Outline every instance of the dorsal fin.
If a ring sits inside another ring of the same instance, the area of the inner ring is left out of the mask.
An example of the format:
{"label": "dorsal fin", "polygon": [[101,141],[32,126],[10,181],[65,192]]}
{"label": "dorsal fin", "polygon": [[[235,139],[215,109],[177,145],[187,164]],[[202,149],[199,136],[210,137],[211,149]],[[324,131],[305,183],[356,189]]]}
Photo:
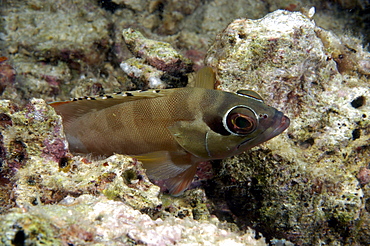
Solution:
{"label": "dorsal fin", "polygon": [[56,112],[62,116],[64,121],[66,122],[74,118],[79,117],[87,113],[100,110],[119,104],[132,101],[160,97],[167,95],[173,91],[172,89],[166,89],[162,90],[133,91],[117,93],[110,95],[103,95],[91,97],[74,98],[69,101],[55,102],[48,104],[53,107],[56,111]]}
{"label": "dorsal fin", "polygon": [[207,66],[202,68],[196,73],[195,80],[194,88],[195,87],[209,89],[215,89],[216,76],[212,68]]}
{"label": "dorsal fin", "polygon": [[257,100],[263,102],[263,98],[256,92],[252,90],[238,90],[236,93],[239,95],[252,98]]}

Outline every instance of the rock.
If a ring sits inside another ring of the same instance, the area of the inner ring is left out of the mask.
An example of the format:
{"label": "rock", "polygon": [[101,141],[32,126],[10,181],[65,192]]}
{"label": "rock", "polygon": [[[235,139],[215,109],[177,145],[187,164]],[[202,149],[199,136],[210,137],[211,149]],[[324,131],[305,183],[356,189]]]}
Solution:
{"label": "rock", "polygon": [[0,95],[2,95],[5,90],[7,86],[13,86],[14,82],[15,82],[16,72],[14,68],[10,65],[5,62],[1,62],[0,60]]}
{"label": "rock", "polygon": [[17,210],[0,217],[3,222],[0,226],[0,240],[6,245],[21,243],[30,244],[40,243],[45,244],[87,244],[132,245],[142,244],[155,246],[160,245],[196,245],[208,243],[215,245],[256,245],[261,246],[266,245],[263,237],[255,240],[255,233],[252,229],[241,235],[217,228],[217,219],[210,223],[172,218],[152,220],[149,216],[140,212],[120,201],[112,201],[103,196],[97,197],[90,195],[82,195],[77,198],[67,197],[57,205],[35,206]]}
{"label": "rock", "polygon": [[[68,145],[62,130],[61,119],[50,106],[46,105],[42,99],[34,99],[22,110],[14,111],[10,102],[5,100],[1,101],[2,121],[1,141],[2,157],[1,175],[5,178],[8,183],[13,185],[12,195],[16,204],[20,206],[26,206],[40,204],[55,204],[69,195],[78,196],[86,193],[95,195],[104,194],[111,199],[122,200],[136,209],[153,209],[161,204],[158,198],[160,188],[150,183],[141,165],[131,158],[119,155],[114,155],[106,159],[96,160],[90,160],[84,157],[72,156],[67,149]],[[133,197],[141,197],[139,200]]]}
{"label": "rock", "polygon": [[[70,63],[70,66],[77,65],[83,67],[88,65],[93,66],[103,61],[109,44],[108,21],[104,16],[104,12],[95,5],[90,4],[86,1],[82,1],[77,5],[63,1],[58,1],[53,3],[35,3],[30,6],[19,8],[15,7],[7,13],[5,25],[7,41],[13,45],[31,52],[34,57],[41,61],[53,63],[59,60]],[[54,28],[58,29],[57,33]],[[25,12],[25,8],[29,7]]]}
{"label": "rock", "polygon": [[[153,88],[180,87],[186,85],[187,81],[186,74],[192,72],[192,62],[178,52],[168,43],[145,38],[140,32],[130,28],[124,29],[122,34],[127,47],[136,58],[130,58],[123,61],[120,65],[124,72],[133,78],[138,79],[144,83],[144,88]],[[165,83],[170,80],[172,82]]]}
{"label": "rock", "polygon": [[[369,107],[365,102],[370,96],[368,81],[359,67],[359,61],[368,62],[369,54],[353,39],[344,36],[340,37],[320,28],[309,18],[300,13],[278,10],[258,20],[240,19],[234,21],[223,31],[219,34],[207,53],[206,63],[215,69],[220,89],[230,91],[241,89],[252,89],[260,93],[267,103],[281,110],[291,118],[291,125],[286,132],[247,153],[224,160],[219,168],[222,175],[211,181],[207,194],[218,197],[216,203],[228,205],[232,213],[237,216],[236,221],[245,225],[254,224],[266,235],[286,238],[299,245],[314,245],[320,242],[342,243],[353,240],[360,244],[364,241],[358,233],[364,210],[364,202],[368,197],[357,179],[357,173],[361,167],[368,165],[370,153],[367,147],[370,137]],[[347,59],[345,66],[341,64],[341,59]]]}

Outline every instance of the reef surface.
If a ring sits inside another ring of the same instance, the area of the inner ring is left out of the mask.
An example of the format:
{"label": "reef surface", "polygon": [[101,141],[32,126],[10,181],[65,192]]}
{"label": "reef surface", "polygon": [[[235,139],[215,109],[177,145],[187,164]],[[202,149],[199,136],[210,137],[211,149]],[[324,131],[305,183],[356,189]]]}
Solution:
{"label": "reef surface", "polygon": [[[146,1],[117,0],[109,1],[1,1],[2,21],[0,27],[0,219],[0,242],[5,245],[289,245],[363,245],[370,241],[370,196],[369,97],[370,55],[364,46],[368,39],[365,32],[361,39],[355,36],[368,28],[361,16],[369,7],[366,1],[263,1],[241,0],[231,2],[223,0],[205,1],[196,0]],[[201,165],[191,188],[182,197],[172,197],[161,193],[159,187],[149,181],[140,162],[127,156],[115,155],[101,159],[70,154],[63,130],[61,119],[47,103],[56,100],[136,89],[180,87],[192,82],[193,72],[204,65],[211,66],[216,73],[218,89],[229,91],[248,88],[257,91],[267,103],[279,109],[291,118],[291,126],[283,134],[241,155]],[[355,19],[348,8],[358,15]]]}

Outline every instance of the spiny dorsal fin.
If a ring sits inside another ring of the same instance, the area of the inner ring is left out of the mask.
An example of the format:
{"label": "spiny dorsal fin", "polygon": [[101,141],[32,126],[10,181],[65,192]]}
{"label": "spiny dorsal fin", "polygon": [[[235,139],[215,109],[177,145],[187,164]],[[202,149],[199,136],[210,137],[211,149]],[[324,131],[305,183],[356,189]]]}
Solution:
{"label": "spiny dorsal fin", "polygon": [[209,89],[215,89],[215,85],[216,79],[215,74],[212,68],[207,66],[202,68],[196,73],[195,80],[194,88],[195,87]]}
{"label": "spiny dorsal fin", "polygon": [[110,95],[104,95],[89,97],[75,98],[68,101],[57,102],[53,102],[48,105],[52,106],[58,114],[62,115],[63,120],[67,121],[72,118],[79,117],[87,113],[100,110],[119,104],[132,101],[146,99],[161,97],[167,95],[173,91],[173,89],[166,89],[162,90],[158,90],[136,91],[132,91],[117,93]]}

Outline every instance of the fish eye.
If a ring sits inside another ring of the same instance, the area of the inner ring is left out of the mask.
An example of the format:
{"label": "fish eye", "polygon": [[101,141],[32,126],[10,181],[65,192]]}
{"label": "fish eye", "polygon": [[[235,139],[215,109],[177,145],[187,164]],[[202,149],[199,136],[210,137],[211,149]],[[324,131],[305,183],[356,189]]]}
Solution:
{"label": "fish eye", "polygon": [[229,111],[224,120],[224,125],[227,131],[228,131],[232,134],[237,135],[244,135],[252,133],[256,128],[257,126],[257,122],[254,111],[250,110],[249,108],[243,107],[236,107]]}

